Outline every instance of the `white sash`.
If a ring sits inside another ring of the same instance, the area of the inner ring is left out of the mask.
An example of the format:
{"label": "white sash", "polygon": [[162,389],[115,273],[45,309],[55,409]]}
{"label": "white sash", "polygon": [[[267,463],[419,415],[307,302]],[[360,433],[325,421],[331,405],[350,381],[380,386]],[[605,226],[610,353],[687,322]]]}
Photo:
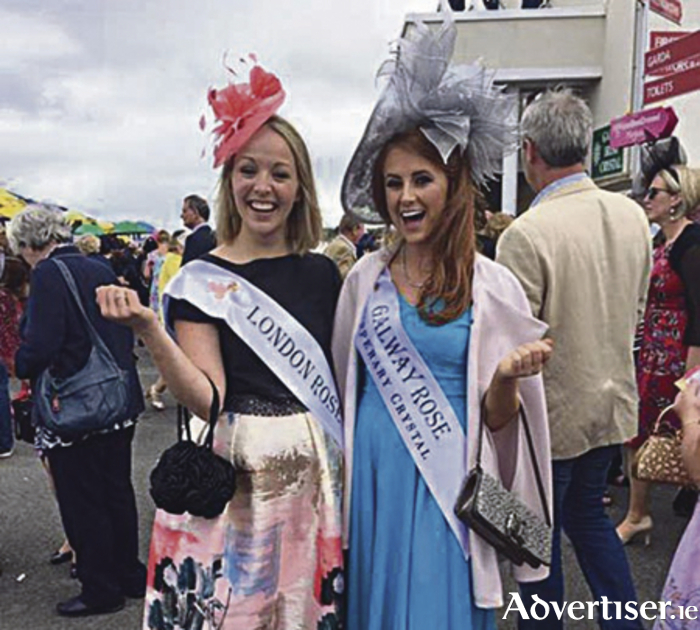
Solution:
{"label": "white sash", "polygon": [[454,515],[454,506],[466,474],[466,441],[463,429],[447,398],[402,326],[397,292],[386,268],[379,278],[366,304],[355,338],[355,345],[370,373],[397,428],[419,471],[457,539],[466,559],[469,557],[467,527]]}
{"label": "white sash", "polygon": [[324,430],[343,448],[342,411],[333,376],[321,347],[309,331],[267,294],[243,278],[214,264],[201,260],[194,260],[185,265],[164,289],[164,305],[166,321],[170,298],[186,300],[209,316],[225,320],[233,332],[246,343],[321,423]]}

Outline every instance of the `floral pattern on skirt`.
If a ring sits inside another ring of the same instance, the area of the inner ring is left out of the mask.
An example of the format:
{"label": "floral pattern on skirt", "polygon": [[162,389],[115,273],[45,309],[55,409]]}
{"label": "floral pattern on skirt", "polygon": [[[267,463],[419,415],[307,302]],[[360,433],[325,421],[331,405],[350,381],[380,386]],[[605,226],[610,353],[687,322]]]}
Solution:
{"label": "floral pattern on skirt", "polygon": [[[666,608],[664,620],[657,620],[654,626],[654,630],[696,630],[700,625],[700,615],[696,612],[700,610],[700,541],[700,503],[696,503],[694,513],[685,530],[673,558],[660,601],[671,602],[671,606]],[[694,606],[697,611],[690,616],[695,616],[699,619],[690,619],[679,610],[680,605],[685,609],[689,606]]]}
{"label": "floral pattern on skirt", "polygon": [[237,470],[237,491],[222,515],[211,520],[157,510],[151,546],[144,627],[150,630],[340,630],[344,587],[341,536],[341,499],[342,455],[337,446],[324,433],[315,419],[308,412],[279,418],[228,413],[221,416],[215,432],[214,451],[232,460]]}

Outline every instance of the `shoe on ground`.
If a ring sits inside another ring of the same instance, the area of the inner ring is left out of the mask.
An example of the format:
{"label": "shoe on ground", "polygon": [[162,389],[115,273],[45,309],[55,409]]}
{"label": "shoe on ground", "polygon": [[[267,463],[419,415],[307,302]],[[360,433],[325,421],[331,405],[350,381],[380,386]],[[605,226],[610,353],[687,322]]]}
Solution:
{"label": "shoe on ground", "polygon": [[58,549],[50,556],[49,563],[53,565],[60,565],[72,560],[73,556],[72,550],[62,551]]}
{"label": "shoe on ground", "polygon": [[8,458],[12,456],[14,451],[14,447],[10,449],[5,451],[0,451],[0,459],[3,459]]}
{"label": "shoe on ground", "polygon": [[151,407],[157,411],[162,411],[165,409],[165,405],[162,400],[161,396],[162,394],[158,392],[155,385],[153,385],[147,389],[146,398],[150,400]]}
{"label": "shoe on ground", "polygon": [[651,516],[647,515],[636,522],[631,521],[626,518],[616,527],[616,532],[623,545],[627,545],[637,538],[643,538],[644,544],[647,548],[651,542],[651,532],[653,528],[653,522]]}
{"label": "shoe on ground", "polygon": [[124,599],[122,598],[112,603],[96,605],[90,605],[85,603],[79,595],[56,605],[56,609],[58,614],[65,617],[84,617],[93,615],[108,614],[114,613],[123,609],[125,605]]}

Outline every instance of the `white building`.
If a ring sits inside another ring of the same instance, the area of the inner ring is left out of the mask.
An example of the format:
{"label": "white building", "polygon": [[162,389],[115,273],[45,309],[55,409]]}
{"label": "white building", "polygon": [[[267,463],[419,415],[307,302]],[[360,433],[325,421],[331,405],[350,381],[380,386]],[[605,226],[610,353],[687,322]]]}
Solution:
{"label": "white building", "polygon": [[[520,9],[521,0],[501,0],[501,10],[484,10],[481,0],[473,0],[474,10],[454,12],[458,33],[455,51],[455,63],[470,63],[481,59],[487,67],[496,69],[496,81],[520,95],[521,109],[536,92],[562,84],[575,88],[589,103],[593,112],[595,130],[591,170],[600,186],[620,190],[628,188],[632,171],[638,161],[634,150],[611,151],[605,144],[605,130],[611,119],[642,108],[643,53],[648,45],[648,14],[643,3],[632,0],[550,0],[544,9]],[[524,182],[517,154],[504,159],[503,176],[499,186],[492,186],[489,205],[509,213],[520,212],[529,205],[533,195]],[[410,31],[418,18],[429,24],[441,21],[441,13],[407,15],[403,33]],[[663,27],[671,31],[676,27],[669,23]]]}

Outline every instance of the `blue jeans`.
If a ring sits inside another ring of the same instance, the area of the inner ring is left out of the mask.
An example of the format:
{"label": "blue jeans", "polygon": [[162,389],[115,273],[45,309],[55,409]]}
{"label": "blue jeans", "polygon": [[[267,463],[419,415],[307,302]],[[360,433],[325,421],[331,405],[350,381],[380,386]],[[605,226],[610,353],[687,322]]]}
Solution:
{"label": "blue jeans", "polygon": [[[607,472],[617,447],[609,446],[591,450],[575,458],[553,462],[554,525],[552,545],[552,562],[550,576],[539,582],[520,584],[522,600],[529,615],[533,594],[547,602],[557,602],[560,606],[564,600],[564,580],[561,557],[561,531],[564,530],[571,542],[583,574],[592,592],[592,601],[600,602],[603,595],[613,602],[621,602],[622,619],[602,619],[602,606],[595,608],[599,613],[598,623],[604,630],[639,630],[643,628],[641,620],[625,620],[625,603],[637,601],[631,574],[624,549],[603,506],[603,495],[607,485]],[[570,623],[566,614],[559,620],[550,608],[550,614],[543,620],[519,619],[518,630],[560,630]],[[609,605],[607,616],[615,617],[615,605]],[[541,616],[543,608],[539,605],[536,615]]]}
{"label": "blue jeans", "polygon": [[9,382],[9,375],[6,366],[0,361],[0,452],[6,452],[12,450],[14,443],[10,403]]}

